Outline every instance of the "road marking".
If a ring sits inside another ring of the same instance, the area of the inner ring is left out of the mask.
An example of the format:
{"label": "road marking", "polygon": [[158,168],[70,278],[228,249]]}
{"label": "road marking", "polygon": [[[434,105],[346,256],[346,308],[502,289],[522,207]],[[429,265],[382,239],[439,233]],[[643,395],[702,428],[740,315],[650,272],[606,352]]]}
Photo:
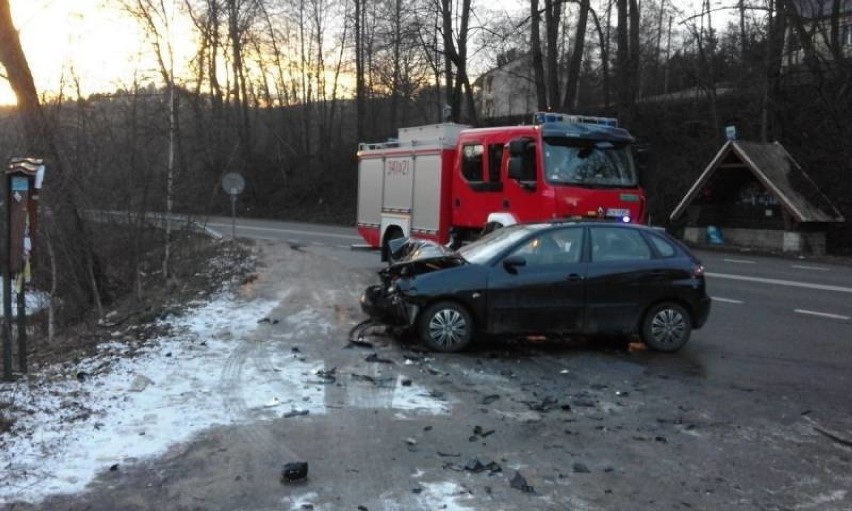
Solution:
{"label": "road marking", "polygon": [[745,302],[741,300],[740,300],[718,297],[714,296],[710,298],[714,301],[717,301],[726,303],[739,304],[744,304]]}
{"label": "road marking", "polygon": [[741,259],[723,258],[723,261],[734,263],[743,264],[756,264],[756,261]]}
{"label": "road marking", "polygon": [[706,272],[705,275],[710,277],[724,279],[737,280],[795,287],[847,293],[852,293],[852,288],[839,286],[829,285],[774,279],[755,277],[740,275]]}
{"label": "road marking", "polygon": [[802,265],[792,265],[792,269],[793,268],[818,271],[828,271],[831,269],[829,268],[816,266]]}
{"label": "road marking", "polygon": [[810,315],[827,318],[833,319],[844,320],[850,320],[849,316],[827,313],[814,311],[810,311],[801,309],[795,309],[794,312],[801,314]]}
{"label": "road marking", "polygon": [[[361,240],[359,236],[331,233],[327,233],[312,231],[289,229],[259,227],[242,225],[238,224],[236,229],[242,230],[271,231],[281,233],[295,234],[310,235],[320,237],[329,237],[346,239]],[[233,227],[229,224],[211,223],[213,222],[207,224],[207,226],[215,227],[228,228]]]}

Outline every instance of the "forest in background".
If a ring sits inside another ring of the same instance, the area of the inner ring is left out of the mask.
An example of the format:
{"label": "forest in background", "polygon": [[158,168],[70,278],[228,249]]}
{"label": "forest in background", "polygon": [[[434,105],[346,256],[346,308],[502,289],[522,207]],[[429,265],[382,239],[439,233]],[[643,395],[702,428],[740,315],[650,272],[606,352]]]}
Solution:
{"label": "forest in background", "polygon": [[[82,97],[71,74],[59,94],[40,95],[26,73],[24,52],[15,51],[11,18],[0,17],[0,60],[19,97],[19,105],[0,114],[0,155],[34,154],[48,158],[49,169],[42,201],[44,217],[37,240],[35,285],[52,293],[59,322],[78,319],[81,314],[129,293],[144,301],[143,275],[166,281],[176,278],[174,259],[190,257],[193,246],[176,225],[154,231],[144,219],[150,212],[174,212],[201,216],[229,213],[230,204],[219,183],[225,172],[241,172],[248,184],[238,203],[238,215],[354,225],[357,143],[386,140],[400,127],[449,121],[478,125],[490,123],[477,112],[477,75],[520,56],[530,56],[538,108],[616,116],[652,153],[647,185],[652,222],[661,224],[723,143],[724,125],[736,124],[743,139],[781,141],[847,218],[852,218],[852,105],[848,31],[850,1],[739,0],[722,15],[705,1],[696,13],[685,12],[667,0],[530,0],[511,13],[490,9],[478,0],[183,0],[176,11],[192,19],[198,48],[190,62],[174,62],[174,5],[157,0],[121,0],[122,8],[146,30],[157,68],[140,74],[129,89]],[[828,252],[849,255],[852,235],[847,224],[829,233]],[[95,209],[126,212],[121,225],[110,231],[84,214]],[[8,7],[8,0],[0,0],[0,16]]]}

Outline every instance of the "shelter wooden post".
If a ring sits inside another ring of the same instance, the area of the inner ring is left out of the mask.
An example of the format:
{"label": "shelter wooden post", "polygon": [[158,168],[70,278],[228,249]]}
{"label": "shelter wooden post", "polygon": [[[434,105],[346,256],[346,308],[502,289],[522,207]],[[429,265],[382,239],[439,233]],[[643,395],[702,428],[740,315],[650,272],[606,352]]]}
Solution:
{"label": "shelter wooden post", "polygon": [[11,340],[12,316],[12,287],[14,282],[17,293],[18,370],[23,374],[27,373],[26,298],[25,293],[26,285],[30,279],[30,264],[36,226],[38,197],[45,171],[42,159],[31,158],[15,158],[10,161],[5,173],[4,189],[6,202],[6,232],[3,258],[5,262],[3,275],[4,321],[3,333],[4,337],[4,379],[12,380],[11,364],[12,346]]}

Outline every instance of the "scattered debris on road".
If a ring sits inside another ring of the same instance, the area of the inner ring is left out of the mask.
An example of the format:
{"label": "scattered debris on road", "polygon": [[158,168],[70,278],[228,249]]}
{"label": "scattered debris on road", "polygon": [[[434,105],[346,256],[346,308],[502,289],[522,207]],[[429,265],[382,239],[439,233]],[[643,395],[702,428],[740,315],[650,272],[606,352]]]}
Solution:
{"label": "scattered debris on road", "polygon": [[390,364],[394,364],[394,361],[388,359],[382,358],[381,358],[375,353],[372,354],[367,356],[364,360],[367,362],[377,363]]}
{"label": "scattered debris on road", "polygon": [[534,488],[528,484],[526,479],[519,471],[515,471],[514,475],[510,481],[510,486],[515,489],[519,490],[526,493],[530,493],[534,492]]}
{"label": "scattered debris on road", "polygon": [[480,403],[483,405],[488,405],[500,399],[500,396],[496,394],[492,394],[486,396],[481,399]]}
{"label": "scattered debris on road", "polygon": [[309,410],[297,409],[295,409],[283,414],[284,419],[285,418],[291,418],[301,416],[306,416],[310,414]]}
{"label": "scattered debris on road", "polygon": [[308,463],[303,461],[297,462],[290,462],[284,465],[281,476],[282,483],[298,482],[306,479],[308,475]]}

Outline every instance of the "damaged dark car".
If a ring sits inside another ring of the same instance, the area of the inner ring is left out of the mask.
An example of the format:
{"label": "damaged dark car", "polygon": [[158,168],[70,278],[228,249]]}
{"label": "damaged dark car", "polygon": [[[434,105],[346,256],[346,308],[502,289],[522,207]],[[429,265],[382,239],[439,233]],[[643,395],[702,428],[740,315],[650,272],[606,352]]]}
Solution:
{"label": "damaged dark car", "polygon": [[429,349],[453,353],[467,348],[478,334],[493,336],[542,336],[550,338],[607,335],[637,335],[653,350],[668,352],[678,351],[689,341],[691,331],[703,326],[711,309],[702,264],[685,246],[659,229],[629,224],[585,222],[510,225],[455,251],[433,242],[410,239],[394,247],[392,263],[380,271],[381,283],[368,287],[361,298],[362,308],[374,322],[412,331]]}

